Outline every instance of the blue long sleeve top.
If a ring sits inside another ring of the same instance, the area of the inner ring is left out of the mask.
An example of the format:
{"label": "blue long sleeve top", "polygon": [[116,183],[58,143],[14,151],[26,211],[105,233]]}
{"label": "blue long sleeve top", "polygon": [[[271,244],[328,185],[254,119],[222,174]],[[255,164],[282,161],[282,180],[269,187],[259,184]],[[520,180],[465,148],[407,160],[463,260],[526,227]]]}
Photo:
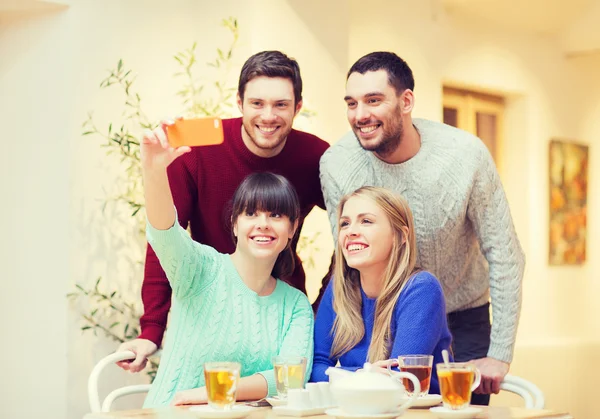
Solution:
{"label": "blue long sleeve top", "polygon": [[[439,385],[435,365],[442,362],[442,350],[450,350],[451,336],[447,323],[444,295],[439,280],[429,272],[421,271],[411,277],[400,294],[394,310],[391,327],[392,331],[392,345],[389,358],[395,358],[401,355],[422,354],[430,354],[434,356],[430,393],[439,395]],[[362,289],[362,315],[365,333],[361,341],[349,351],[337,359],[330,355],[333,342],[333,327],[336,316],[333,306],[333,280],[325,292],[316,317],[314,333],[314,363],[310,380],[314,382],[329,380],[325,373],[326,369],[335,365],[339,361],[342,368],[352,370],[362,368],[367,359],[367,355],[373,332],[376,298],[368,298]]]}

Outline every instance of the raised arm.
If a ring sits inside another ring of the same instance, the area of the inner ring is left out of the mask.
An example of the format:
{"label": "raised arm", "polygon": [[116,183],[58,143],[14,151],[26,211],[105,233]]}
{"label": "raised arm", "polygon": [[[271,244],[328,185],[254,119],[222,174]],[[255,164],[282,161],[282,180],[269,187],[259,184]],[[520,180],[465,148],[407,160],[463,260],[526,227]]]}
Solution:
{"label": "raised arm", "polygon": [[167,122],[151,132],[147,132],[141,144],[142,169],[148,222],[146,232],[148,240],[158,257],[177,299],[188,298],[201,292],[215,277],[210,271],[216,271],[220,265],[219,253],[215,249],[192,240],[186,230],[176,223],[176,214],[166,169],[174,160],[183,154],[190,151],[190,147],[182,147],[175,149],[168,145],[166,132]]}
{"label": "raised arm", "polygon": [[[140,319],[141,333],[139,338],[148,340],[154,343],[157,347],[161,344],[166,327],[168,315],[171,303],[171,288],[166,275],[152,247],[148,244],[146,254],[144,276],[141,291],[144,313]],[[186,229],[192,216],[197,200],[197,193],[196,180],[188,168],[189,160],[185,156],[174,161],[167,169],[169,181],[175,204],[180,225]],[[188,164],[184,164],[184,159],[188,161]]]}
{"label": "raised arm", "polygon": [[[189,147],[181,147],[176,150],[168,145],[166,130],[171,121],[162,123],[154,131],[146,130],[140,145],[140,151],[147,217],[149,225],[159,230],[166,230],[172,227],[176,219],[176,213],[167,175],[167,167],[178,157],[187,152],[191,151]],[[125,361],[117,363],[121,368],[135,372],[142,370],[147,362],[147,357],[153,353],[160,345],[166,324],[166,318],[169,310],[171,293],[169,285],[160,275],[164,275],[152,249],[148,246],[146,255],[151,257],[146,261],[145,272],[145,278],[142,293],[144,301],[145,313],[140,323],[147,321],[154,327],[145,329],[146,334],[137,339],[124,343],[119,347],[119,351],[130,350],[136,353],[136,359],[131,362]],[[159,271],[159,276],[152,278],[152,285],[146,282],[148,270]],[[149,292],[148,285],[154,290]],[[147,311],[147,306],[151,308],[150,312]]]}
{"label": "raised arm", "polygon": [[144,134],[140,147],[145,200],[148,223],[157,230],[167,230],[174,225],[176,217],[174,203],[167,174],[167,167],[178,157],[190,151],[189,147],[185,146],[175,149],[169,146],[167,138],[167,127],[171,122],[163,122],[160,126],[152,131],[147,130]]}

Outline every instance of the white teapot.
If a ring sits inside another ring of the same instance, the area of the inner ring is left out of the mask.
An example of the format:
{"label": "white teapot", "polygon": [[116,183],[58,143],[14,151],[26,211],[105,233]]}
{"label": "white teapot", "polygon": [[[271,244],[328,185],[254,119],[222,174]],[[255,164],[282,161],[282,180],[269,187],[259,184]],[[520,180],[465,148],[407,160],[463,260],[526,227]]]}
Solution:
{"label": "white teapot", "polygon": [[[391,372],[391,376],[375,371],[370,363],[365,363],[363,369],[356,372],[352,372],[338,368],[331,367],[326,370],[326,374],[330,377],[331,392],[340,409],[349,414],[380,414],[407,409],[413,404],[420,394],[420,383],[415,375],[405,372]],[[406,392],[401,382],[402,378],[407,378],[413,383],[414,389],[412,397],[406,400]]]}

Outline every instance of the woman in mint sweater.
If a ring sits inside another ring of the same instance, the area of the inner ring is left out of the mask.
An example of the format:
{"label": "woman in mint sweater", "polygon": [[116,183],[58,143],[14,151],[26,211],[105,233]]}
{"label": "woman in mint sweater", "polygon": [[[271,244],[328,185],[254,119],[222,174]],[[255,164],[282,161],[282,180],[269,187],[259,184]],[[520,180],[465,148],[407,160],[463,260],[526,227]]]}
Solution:
{"label": "woman in mint sweater", "polygon": [[[326,369],[335,366],[339,360],[341,368],[352,370],[361,369],[366,361],[384,368],[390,359],[402,355],[421,354],[434,355],[434,364],[442,361],[442,349],[450,350],[451,336],[447,325],[444,295],[439,281],[430,273],[416,268],[417,253],[412,214],[405,200],[388,189],[367,186],[343,197],[338,207],[338,234],[334,277],[325,292],[316,317],[315,330],[315,353],[311,381],[327,381]],[[439,394],[439,386],[434,366],[431,383],[430,392]]]}
{"label": "woman in mint sweater", "polygon": [[169,326],[157,375],[143,407],[155,407],[170,404],[199,404],[207,402],[203,370],[203,363],[214,361],[236,361],[242,366],[237,393],[238,400],[258,399],[276,394],[272,360],[274,355],[298,355],[307,357],[307,378],[311,372],[313,349],[313,314],[307,296],[276,278],[293,270],[294,261],[289,245],[296,232],[299,215],[299,203],[295,190],[285,178],[269,173],[255,173],[245,179],[234,194],[231,220],[236,248],[234,254],[221,254],[212,248],[193,241],[185,230],[179,225],[167,177],[167,165],[183,154],[190,151],[190,147],[170,148],[167,141],[166,123],[156,129],[145,133],[141,146],[141,157],[147,216],[147,237],[169,279],[173,292],[173,301]]}

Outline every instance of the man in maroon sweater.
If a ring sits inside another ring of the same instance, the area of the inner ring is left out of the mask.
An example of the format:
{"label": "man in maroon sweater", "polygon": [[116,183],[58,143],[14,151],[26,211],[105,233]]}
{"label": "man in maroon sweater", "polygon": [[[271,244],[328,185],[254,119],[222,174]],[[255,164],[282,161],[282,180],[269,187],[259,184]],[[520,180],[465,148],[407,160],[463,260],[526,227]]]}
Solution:
{"label": "man in maroon sweater", "polygon": [[[302,83],[298,62],[277,51],[266,51],[251,56],[243,66],[239,80],[237,102],[243,117],[223,120],[225,142],[219,145],[198,147],[174,161],[168,168],[169,180],[180,224],[185,228],[189,226],[194,240],[211,246],[221,253],[231,253],[236,249],[231,236],[230,201],[237,187],[249,173],[267,171],[283,175],[294,185],[300,198],[302,222],[315,205],[325,209],[319,178],[319,161],[329,144],[313,135],[292,129],[293,120],[302,107]],[[153,250],[148,245],[142,293],[144,314],[140,320],[142,332],[138,339],[123,343],[119,350],[131,350],[137,354],[135,361],[117,363],[124,369],[136,372],[144,368],[148,357],[160,346],[166,326],[171,296],[171,288]],[[284,279],[305,293],[305,273],[297,256],[296,269],[292,276]],[[292,244],[295,252],[297,239]]]}

